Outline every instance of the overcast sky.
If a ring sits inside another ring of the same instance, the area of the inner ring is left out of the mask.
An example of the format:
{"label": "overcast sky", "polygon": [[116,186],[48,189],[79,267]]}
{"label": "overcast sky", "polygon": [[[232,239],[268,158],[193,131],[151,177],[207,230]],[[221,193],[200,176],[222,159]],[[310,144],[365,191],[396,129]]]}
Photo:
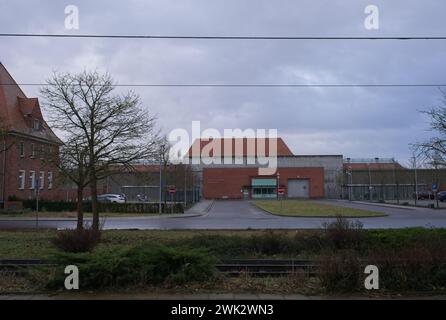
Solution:
{"label": "overcast sky", "polygon": [[[62,39],[29,38],[0,38],[0,60],[19,83],[44,82],[54,70],[75,72],[90,69],[110,72],[118,83],[260,83],[325,84],[446,83],[446,41],[230,41],[166,40]],[[390,1],[362,0],[165,0],[154,1],[142,0],[108,1],[0,0],[0,33],[74,33],[183,35],[322,36],[446,36],[446,2],[437,0],[394,0]],[[276,128],[295,154],[342,154],[346,157],[395,157],[405,164],[410,156],[409,144],[429,136],[427,120],[417,111],[439,104],[439,91],[435,88],[135,88],[145,107],[158,116],[160,125],[166,133],[175,128],[190,129],[192,120],[200,120],[204,128],[266,128]],[[380,29],[371,31],[364,28],[364,8],[371,3],[380,8]],[[78,5],[80,12],[80,30],[66,30],[64,8],[70,4]],[[28,96],[38,96],[38,87],[23,87]]]}

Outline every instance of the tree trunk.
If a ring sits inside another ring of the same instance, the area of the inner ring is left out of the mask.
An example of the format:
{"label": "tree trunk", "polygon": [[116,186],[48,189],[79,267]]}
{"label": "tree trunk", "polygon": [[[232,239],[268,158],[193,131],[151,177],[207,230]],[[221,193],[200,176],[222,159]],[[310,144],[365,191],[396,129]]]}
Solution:
{"label": "tree trunk", "polygon": [[78,186],[77,193],[77,230],[83,230],[83,224],[84,224],[83,220],[84,216],[83,211],[83,188],[82,186]]}
{"label": "tree trunk", "polygon": [[97,182],[96,177],[92,177],[91,179],[90,186],[91,192],[92,210],[93,218],[92,229],[96,231],[99,231],[99,214],[98,210],[97,193]]}

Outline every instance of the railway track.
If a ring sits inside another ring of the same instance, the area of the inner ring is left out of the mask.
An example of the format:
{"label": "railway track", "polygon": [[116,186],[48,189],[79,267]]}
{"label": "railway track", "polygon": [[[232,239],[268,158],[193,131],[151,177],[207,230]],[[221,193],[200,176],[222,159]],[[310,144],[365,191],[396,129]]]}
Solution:
{"label": "railway track", "polygon": [[248,274],[254,276],[278,276],[294,274],[302,274],[308,276],[316,276],[318,266],[314,261],[306,260],[296,260],[292,259],[282,260],[260,259],[232,259],[230,260],[224,260],[216,265],[218,271],[229,276],[238,276],[244,274]]}
{"label": "railway track", "polygon": [[[253,276],[281,276],[295,274],[301,274],[307,276],[316,276],[318,267],[314,261],[306,260],[282,259],[229,259],[227,260],[222,260],[216,264],[216,269],[221,273],[230,276],[250,275]],[[7,272],[20,274],[26,272],[27,269],[31,267],[49,267],[55,265],[39,259],[5,259],[0,261],[0,272]]]}

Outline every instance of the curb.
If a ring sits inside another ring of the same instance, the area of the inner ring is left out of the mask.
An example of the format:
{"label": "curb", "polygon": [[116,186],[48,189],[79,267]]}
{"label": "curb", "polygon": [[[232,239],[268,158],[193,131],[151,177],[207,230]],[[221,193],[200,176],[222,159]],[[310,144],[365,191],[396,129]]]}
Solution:
{"label": "curb", "polygon": [[418,207],[413,207],[407,206],[397,205],[382,203],[374,203],[359,201],[353,201],[348,203],[359,204],[360,204],[372,206],[384,207],[391,208],[407,210],[417,210]]}

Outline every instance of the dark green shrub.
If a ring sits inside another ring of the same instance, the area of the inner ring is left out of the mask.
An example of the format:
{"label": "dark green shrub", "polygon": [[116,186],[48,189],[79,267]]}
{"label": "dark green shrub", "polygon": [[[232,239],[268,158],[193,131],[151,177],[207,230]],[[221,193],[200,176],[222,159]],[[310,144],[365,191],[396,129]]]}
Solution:
{"label": "dark green shrub", "polygon": [[[79,267],[80,283],[80,289],[100,289],[116,287],[122,287],[183,284],[189,282],[208,280],[213,274],[216,261],[213,257],[203,251],[167,248],[160,246],[154,247],[136,247],[131,249],[118,251],[106,251],[88,255],[63,255],[58,257],[57,263],[61,265],[74,264]],[[54,281],[50,282],[49,287],[63,286],[63,272],[60,272]]]}
{"label": "dark green shrub", "polygon": [[369,262],[378,266],[380,273],[381,288],[393,291],[411,290],[424,291],[429,291],[446,287],[446,250],[443,244],[433,242],[429,243],[423,241],[401,249],[377,249],[371,252],[368,259]]}
{"label": "dark green shrub", "polygon": [[338,252],[325,254],[320,257],[319,264],[319,278],[323,287],[330,292],[354,292],[361,289],[361,277],[363,274],[363,270],[361,270],[361,264],[358,256],[354,251],[341,252],[343,253]]}
{"label": "dark green shrub", "polygon": [[8,196],[7,200],[10,201],[20,201],[20,199],[15,195],[11,195],[9,196]]}
{"label": "dark green shrub", "polygon": [[191,248],[200,248],[220,257],[237,257],[251,255],[255,252],[255,250],[252,239],[248,237],[235,236],[211,235],[207,234],[205,235],[197,235],[190,238],[174,240],[169,243],[171,246]]}
{"label": "dark green shrub", "polygon": [[67,230],[58,232],[57,236],[51,241],[56,247],[65,252],[78,253],[91,251],[100,241],[101,233],[92,229],[84,229],[80,230],[74,229],[76,230]]}
{"label": "dark green shrub", "polygon": [[[101,202],[97,204],[99,212],[110,213],[127,213],[134,214],[155,213],[159,212],[159,203],[109,203]],[[67,211],[72,212],[77,210],[77,202],[61,201],[39,200],[39,211],[60,212]],[[36,201],[33,199],[23,201],[23,207],[32,210],[36,210]],[[173,207],[173,213],[184,213],[184,207],[182,203],[176,203]],[[92,212],[91,201],[83,201],[83,208],[84,212]],[[167,213],[171,213],[172,209],[170,205],[165,206],[162,202],[162,212]]]}
{"label": "dark green shrub", "polygon": [[261,254],[268,255],[274,255],[284,253],[290,253],[294,251],[293,243],[291,238],[283,234],[284,233],[270,231],[266,231],[261,234],[252,236],[252,240],[254,248],[256,252]]}

